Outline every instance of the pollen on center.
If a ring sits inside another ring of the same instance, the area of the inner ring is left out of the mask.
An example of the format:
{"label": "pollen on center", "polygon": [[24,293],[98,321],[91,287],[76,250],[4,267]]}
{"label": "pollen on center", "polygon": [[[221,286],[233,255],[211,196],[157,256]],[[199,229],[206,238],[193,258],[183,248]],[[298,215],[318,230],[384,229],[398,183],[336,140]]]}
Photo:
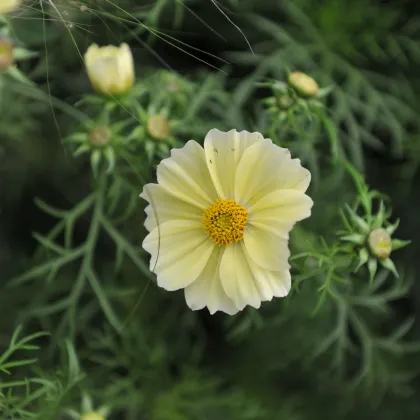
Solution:
{"label": "pollen on center", "polygon": [[220,245],[228,245],[232,242],[237,242],[243,239],[246,224],[248,217],[248,211],[234,200],[224,199],[219,199],[204,211],[202,219],[204,227],[207,232],[215,244]]}

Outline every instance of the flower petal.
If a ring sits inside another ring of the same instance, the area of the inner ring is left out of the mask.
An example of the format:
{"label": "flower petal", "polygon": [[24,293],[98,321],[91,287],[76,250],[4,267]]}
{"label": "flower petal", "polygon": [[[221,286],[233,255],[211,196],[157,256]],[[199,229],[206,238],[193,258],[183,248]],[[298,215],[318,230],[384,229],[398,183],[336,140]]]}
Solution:
{"label": "flower petal", "polygon": [[236,169],[234,191],[234,199],[238,202],[244,205],[252,205],[270,192],[281,189],[293,189],[305,192],[310,182],[311,177],[310,172],[301,166],[299,159],[291,159],[289,150],[281,148],[273,144],[270,139],[265,139],[255,143],[246,149]]}
{"label": "flower petal", "polygon": [[302,220],[310,216],[313,203],[312,199],[300,191],[296,190],[277,190],[265,196],[252,206],[248,210],[251,215],[249,222],[250,224],[275,233],[285,231],[287,227],[291,228],[295,222]]}
{"label": "flower petal", "polygon": [[218,197],[206,165],[204,150],[196,141],[188,141],[182,149],[173,149],[170,158],[162,160],[157,169],[157,179],[159,184],[163,186],[166,190],[179,199],[194,205],[203,210],[212,204]]}
{"label": "flower petal", "polygon": [[289,270],[272,271],[264,269],[252,261],[243,243],[238,243],[227,247],[222,257],[220,268],[220,273],[222,285],[226,293],[234,302],[237,308],[241,310],[248,305],[259,308],[262,301],[268,301],[275,297],[284,297],[289,293],[291,286],[291,279]]}
{"label": "flower petal", "polygon": [[277,271],[271,271],[263,269],[251,261],[250,264],[250,268],[253,275],[258,288],[262,297],[262,301],[270,301],[274,297],[283,297],[287,296],[290,291],[291,287],[291,276],[289,270]]}
{"label": "flower petal", "polygon": [[91,66],[87,68],[87,72],[93,86],[97,88],[104,93],[110,92],[117,88],[116,84],[119,83],[119,77],[118,64],[116,59],[109,57],[104,58],[102,57],[98,57]]}
{"label": "flower petal", "polygon": [[169,291],[177,290],[186,287],[198,278],[206,265],[214,248],[214,244],[205,232],[201,223],[184,220],[177,220],[163,223],[154,229],[148,234],[143,242],[143,248],[151,254],[150,270],[157,274],[157,282],[159,286]]}
{"label": "flower petal", "polygon": [[94,63],[97,58],[99,54],[99,48],[97,44],[93,44],[89,46],[84,56],[85,63],[86,67],[90,67]]}
{"label": "flower petal", "polygon": [[261,297],[247,259],[246,254],[243,248],[243,242],[227,245],[222,257],[220,267],[220,275],[223,288],[228,297],[233,300],[238,310],[243,310],[245,306],[249,305],[255,308],[259,308],[261,304]]}
{"label": "flower petal", "polygon": [[209,131],[204,142],[204,147],[208,169],[219,197],[225,199],[232,199],[233,197],[236,168],[244,153],[247,148],[263,139],[263,136],[259,133],[250,133],[246,131],[238,132],[235,129],[228,132],[224,132],[214,129]]}
{"label": "flower petal", "polygon": [[197,279],[185,289],[185,296],[187,304],[192,310],[198,310],[207,307],[210,313],[213,314],[217,311],[221,311],[231,315],[239,312],[234,303],[226,294],[222,286],[219,273],[220,262],[225,248],[215,246],[206,266],[203,271]]}
{"label": "flower petal", "polygon": [[134,61],[132,53],[130,48],[127,43],[122,43],[119,48],[118,59],[118,67],[120,78],[121,90],[128,89],[133,85],[135,77],[134,70]]}
{"label": "flower petal", "polygon": [[246,230],[243,241],[247,252],[252,260],[261,267],[270,270],[275,271],[288,270],[290,267],[288,260],[290,253],[288,246],[288,241],[284,237],[278,236],[271,232],[269,232],[254,225],[249,225]]}
{"label": "flower petal", "polygon": [[145,208],[147,216],[145,223],[145,227],[149,232],[157,226],[156,219],[156,214],[160,224],[164,223],[171,220],[189,220],[199,223],[202,219],[202,210],[195,206],[179,199],[164,188],[157,184],[148,184],[144,186],[143,191],[140,196],[151,204]]}

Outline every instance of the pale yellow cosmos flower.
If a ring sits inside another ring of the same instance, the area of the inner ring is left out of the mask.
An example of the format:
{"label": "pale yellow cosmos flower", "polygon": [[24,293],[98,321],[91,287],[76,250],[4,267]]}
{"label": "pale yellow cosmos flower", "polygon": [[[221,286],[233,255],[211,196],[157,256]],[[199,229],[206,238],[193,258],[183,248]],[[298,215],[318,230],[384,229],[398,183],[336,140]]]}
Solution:
{"label": "pale yellow cosmos flower", "polygon": [[183,148],[172,150],[171,157],[162,161],[157,168],[157,184],[146,184],[140,197],[148,201],[146,227],[149,232],[143,243],[144,249],[151,254],[150,269],[157,274],[157,285],[169,291],[184,289],[187,305],[195,311],[207,307],[211,314],[217,311],[234,314],[248,305],[259,309],[261,302],[288,295],[291,287],[288,240],[290,231],[296,222],[310,216],[313,201],[305,193],[310,182],[310,172],[302,167],[298,159],[292,159],[288,150],[278,147],[259,133],[239,132],[232,130],[226,133],[213,129],[206,136],[203,147],[191,139]]}
{"label": "pale yellow cosmos flower", "polygon": [[7,13],[14,10],[15,9],[20,5],[21,1],[19,0],[0,0],[0,15]]}
{"label": "pale yellow cosmos flower", "polygon": [[117,95],[127,92],[132,86],[135,80],[133,57],[130,48],[127,44],[123,43],[118,47],[110,45],[103,47],[99,47],[95,44],[90,46],[84,56],[86,69],[93,88],[98,92],[107,95]]}

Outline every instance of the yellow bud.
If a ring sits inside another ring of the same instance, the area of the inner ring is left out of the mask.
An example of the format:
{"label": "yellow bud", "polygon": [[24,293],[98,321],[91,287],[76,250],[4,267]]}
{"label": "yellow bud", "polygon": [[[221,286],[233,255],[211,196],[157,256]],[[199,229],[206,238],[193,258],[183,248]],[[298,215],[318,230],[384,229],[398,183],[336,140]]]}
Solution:
{"label": "yellow bud", "polygon": [[19,0],[0,0],[0,15],[7,13],[14,10],[15,9],[20,5],[21,1]]}
{"label": "yellow bud", "polygon": [[147,130],[150,135],[154,138],[158,140],[163,140],[167,139],[170,133],[170,127],[169,122],[165,116],[161,115],[155,115],[148,118],[147,123]]}
{"label": "yellow bud", "polygon": [[80,420],[106,420],[104,416],[96,412],[89,412],[82,415]]}
{"label": "yellow bud", "polygon": [[95,128],[89,133],[88,140],[91,146],[96,147],[105,147],[108,143],[111,137],[111,135],[110,131],[107,127],[103,126],[104,127],[97,127]]}
{"label": "yellow bud", "polygon": [[12,65],[14,60],[13,55],[13,45],[11,42],[4,40],[0,40],[0,72],[5,71]]}
{"label": "yellow bud", "polygon": [[381,259],[385,259],[389,257],[392,251],[392,241],[390,236],[383,228],[379,228],[374,230],[369,234],[368,241],[369,247],[371,251],[377,258]]}
{"label": "yellow bud", "polygon": [[99,47],[95,44],[91,45],[85,54],[85,64],[88,76],[94,89],[99,93],[110,96],[126,93],[133,85],[135,77],[134,72],[134,64],[132,54],[130,48],[127,44],[123,43],[119,47],[111,46]]}
{"label": "yellow bud", "polygon": [[319,87],[316,81],[312,78],[306,74],[301,72],[293,72],[289,75],[288,82],[300,95],[307,97],[311,97],[316,95],[319,91]]}

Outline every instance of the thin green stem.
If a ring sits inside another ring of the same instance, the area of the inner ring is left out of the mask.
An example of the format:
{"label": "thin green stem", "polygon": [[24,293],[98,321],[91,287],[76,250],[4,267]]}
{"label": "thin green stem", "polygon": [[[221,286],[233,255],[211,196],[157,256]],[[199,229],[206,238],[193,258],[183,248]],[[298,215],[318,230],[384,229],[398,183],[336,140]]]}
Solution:
{"label": "thin green stem", "polygon": [[101,175],[99,178],[97,189],[94,195],[94,209],[87,238],[84,246],[85,252],[77,277],[70,296],[70,302],[68,315],[70,327],[70,336],[74,337],[76,330],[76,311],[78,302],[85,286],[88,273],[92,266],[94,254],[101,224],[102,213],[106,182],[105,175]]}
{"label": "thin green stem", "polygon": [[102,221],[104,227],[107,232],[115,242],[118,247],[119,245],[130,258],[136,266],[142,273],[146,275],[147,278],[151,279],[152,277],[150,271],[145,263],[140,259],[135,250],[128,240],[124,238],[124,236],[116,229],[108,219],[104,217]]}

